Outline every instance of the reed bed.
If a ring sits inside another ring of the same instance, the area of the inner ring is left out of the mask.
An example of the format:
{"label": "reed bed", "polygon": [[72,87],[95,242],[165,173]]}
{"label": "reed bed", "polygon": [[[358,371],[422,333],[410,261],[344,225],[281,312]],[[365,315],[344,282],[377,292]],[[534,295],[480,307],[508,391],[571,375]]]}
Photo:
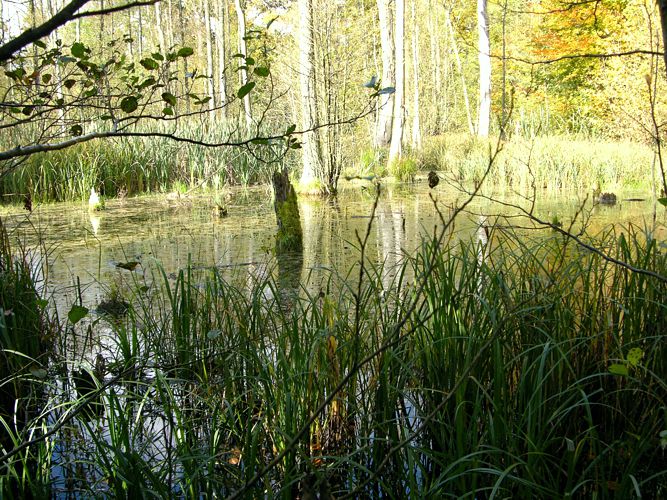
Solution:
{"label": "reed bed", "polygon": [[[150,279],[137,281],[127,317],[93,322],[110,327],[115,344],[102,353],[109,360],[105,368],[88,366],[94,388],[86,394],[76,393],[71,380],[72,355],[64,356],[67,336],[85,333],[85,322],[72,314],[63,329],[44,389],[50,398],[0,452],[0,488],[17,496],[40,493],[47,483],[55,496],[127,497],[338,498],[564,498],[664,497],[666,490],[667,306],[665,281],[611,264],[599,255],[573,245],[559,235],[533,237],[503,229],[493,232],[488,246],[466,241],[451,248],[429,240],[386,281],[384,267],[366,262],[347,274],[332,273],[320,291],[281,289],[281,277],[266,273],[249,283],[246,276],[229,276],[218,270],[186,269],[171,278],[157,267]],[[632,227],[602,235],[596,243],[610,255],[640,268],[667,276],[667,256],[651,234]],[[28,456],[37,461],[38,468],[23,468]],[[20,470],[22,482],[7,487]],[[98,412],[83,411],[94,403]]]}
{"label": "reed bed", "polygon": [[[610,141],[564,136],[537,136],[529,139],[517,136],[511,138],[505,145],[490,173],[491,184],[499,186],[510,186],[522,192],[532,189],[555,191],[564,190],[608,191],[612,192],[621,189],[633,189],[654,190],[652,173],[655,167],[655,155],[650,146],[641,143],[626,141]],[[488,164],[488,150],[493,141],[458,134],[451,135],[428,138],[417,158],[421,169],[441,171],[457,181],[472,182],[481,178]],[[656,169],[654,178],[659,179],[660,175]]]}
{"label": "reed bed", "polygon": [[[206,148],[186,143],[178,143],[164,138],[149,137],[93,141],[73,146],[61,151],[32,155],[19,168],[0,176],[0,203],[19,203],[27,196],[38,202],[69,201],[87,200],[92,188],[108,197],[198,189],[221,189],[225,184],[246,185],[269,182],[275,165],[266,162],[275,159],[268,146],[253,148]],[[178,130],[181,136],[211,143],[243,139],[243,135],[235,123],[219,124],[214,128],[205,123],[193,121],[181,123]],[[174,133],[167,126],[156,131]]]}

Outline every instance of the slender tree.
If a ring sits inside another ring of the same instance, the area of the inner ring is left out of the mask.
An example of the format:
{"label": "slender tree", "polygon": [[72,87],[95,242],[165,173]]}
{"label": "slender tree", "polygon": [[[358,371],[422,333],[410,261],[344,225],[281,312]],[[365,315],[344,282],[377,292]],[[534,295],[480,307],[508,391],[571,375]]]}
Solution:
{"label": "slender tree", "polygon": [[419,25],[416,18],[416,0],[412,0],[412,4],[411,21],[413,26],[412,47],[412,51],[413,73],[412,77],[413,83],[413,120],[412,127],[411,144],[414,149],[420,149],[422,140],[420,124],[419,93]]}
{"label": "slender tree", "polygon": [[163,27],[161,11],[161,3],[157,1],[154,5],[155,19],[155,24],[158,36],[158,41],[160,48],[160,50],[164,51],[168,48],[166,46],[165,35]]}
{"label": "slender tree", "polygon": [[389,155],[389,162],[396,161],[402,154],[402,146],[404,117],[405,71],[404,54],[405,0],[395,0],[395,68],[396,74],[392,131]]}
{"label": "slender tree", "polygon": [[217,0],[217,19],[215,36],[216,42],[218,72],[217,81],[218,79],[219,100],[223,117],[226,117],[226,108],[224,105],[227,101],[225,67],[226,67],[225,20],[227,17],[226,4],[226,0]]}
{"label": "slender tree", "polygon": [[315,83],[314,56],[315,52],[313,32],[313,22],[312,17],[313,9],[312,0],[299,0],[298,4],[300,21],[299,38],[299,75],[301,95],[301,121],[302,129],[307,131],[302,138],[303,156],[302,154],[303,168],[300,183],[307,190],[316,178],[316,174],[319,170],[319,165],[321,161],[321,153],[319,135],[317,128],[318,122],[317,97]]}
{"label": "slender tree", "polygon": [[203,3],[205,19],[206,47],[207,73],[206,77],[208,96],[211,98],[208,102],[210,112],[209,117],[212,124],[215,120],[215,116],[213,112],[216,107],[215,79],[214,75],[212,38],[211,21],[209,0],[202,0]]}
{"label": "slender tree", "polygon": [[[377,0],[381,44],[382,62],[382,75],[381,82],[383,87],[391,87],[395,85],[395,49],[393,35],[393,18],[390,6],[390,0]],[[378,101],[378,116],[375,139],[376,145],[381,147],[385,147],[389,145],[391,141],[392,126],[394,107],[394,93],[384,93]]]}
{"label": "slender tree", "polygon": [[481,137],[486,137],[489,133],[491,101],[491,66],[488,13],[487,8],[487,0],[477,0],[478,34],[479,40],[478,47],[479,69],[479,105],[478,116],[477,135]]}
{"label": "slender tree", "polygon": [[[237,17],[239,46],[239,53],[246,57],[247,57],[246,29],[245,6],[245,2],[242,3],[242,0],[235,0],[235,5]],[[249,130],[253,124],[250,97],[247,93],[243,98],[243,102],[246,125]],[[248,73],[244,63],[239,71],[242,86],[248,84]]]}

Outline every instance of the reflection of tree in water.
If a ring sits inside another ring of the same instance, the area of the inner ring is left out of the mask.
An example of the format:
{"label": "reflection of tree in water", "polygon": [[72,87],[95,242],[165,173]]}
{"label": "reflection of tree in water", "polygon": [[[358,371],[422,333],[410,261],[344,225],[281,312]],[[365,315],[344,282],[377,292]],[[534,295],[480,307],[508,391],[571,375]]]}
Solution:
{"label": "reflection of tree in water", "polygon": [[276,252],[276,256],[278,273],[277,282],[279,295],[283,300],[287,301],[287,305],[291,304],[291,300],[298,296],[300,285],[301,276],[303,268],[303,256],[302,252]]}

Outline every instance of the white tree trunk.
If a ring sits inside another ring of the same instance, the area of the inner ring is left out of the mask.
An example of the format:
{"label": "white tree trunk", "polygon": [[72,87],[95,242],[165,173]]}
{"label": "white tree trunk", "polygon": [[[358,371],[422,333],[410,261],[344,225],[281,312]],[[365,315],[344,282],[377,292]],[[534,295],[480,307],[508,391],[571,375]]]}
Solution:
{"label": "white tree trunk", "polygon": [[300,183],[306,190],[316,178],[321,160],[320,156],[319,133],[316,129],[318,124],[317,105],[317,99],[315,83],[313,26],[312,15],[313,11],[312,0],[298,0],[300,24],[299,35],[299,69],[302,113],[301,130],[308,131],[302,137],[302,145],[303,153],[302,157],[303,167]]}
{"label": "white tree trunk", "polygon": [[[237,16],[239,44],[239,53],[245,57],[247,56],[246,31],[246,24],[244,7],[241,3],[242,0],[235,0],[235,4]],[[246,94],[243,99],[244,111],[247,129],[250,130],[252,126],[252,113],[250,99],[250,95]],[[246,69],[240,69],[241,85],[245,85],[248,81],[248,74]],[[245,62],[243,62],[243,66],[245,66]]]}
{"label": "white tree trunk", "polygon": [[413,149],[417,150],[421,148],[422,143],[420,123],[419,94],[419,26],[416,17],[416,0],[412,1],[412,23],[414,27],[412,42],[412,51],[413,73],[412,77],[414,93],[413,96],[413,117],[411,144]]}
{"label": "white tree trunk", "polygon": [[216,97],[214,81],[213,53],[211,24],[209,0],[202,0],[204,5],[204,10],[206,29],[206,45],[207,67],[207,90],[208,94],[212,99],[208,101],[209,107],[209,117],[212,124],[215,120],[215,116],[213,112],[216,106]]}
{"label": "white tree trunk", "polygon": [[161,7],[160,2],[154,3],[154,7],[156,22],[156,27],[158,35],[158,42],[160,46],[160,51],[166,51],[167,47],[166,46],[165,38],[162,21],[161,11]]}
{"label": "white tree trunk", "polygon": [[404,46],[405,4],[404,0],[395,0],[396,9],[395,14],[395,61],[396,79],[394,99],[394,107],[392,131],[389,158],[390,163],[401,157],[402,153],[402,146],[404,114],[404,103],[405,83],[404,75],[405,71],[404,54]]}
{"label": "white tree trunk", "polygon": [[479,43],[478,46],[479,68],[479,105],[477,134],[481,137],[486,137],[489,133],[490,118],[491,98],[491,67],[488,14],[487,9],[487,0],[478,0],[477,6]]}
{"label": "white tree trunk", "polygon": [[218,63],[218,77],[219,99],[220,105],[223,106],[221,112],[224,118],[226,115],[226,109],[224,106],[227,102],[225,69],[226,63],[225,30],[225,23],[226,13],[225,0],[218,0],[217,5],[217,13],[218,21],[216,35],[216,44]]}
{"label": "white tree trunk", "polygon": [[[394,67],[395,50],[393,37],[392,14],[389,6],[390,0],[377,0],[381,41],[382,63],[382,71],[381,84],[383,88],[395,86],[395,65]],[[381,147],[385,147],[389,145],[391,141],[391,134],[394,103],[394,93],[382,94],[378,100],[379,107],[375,141],[377,146]]]}

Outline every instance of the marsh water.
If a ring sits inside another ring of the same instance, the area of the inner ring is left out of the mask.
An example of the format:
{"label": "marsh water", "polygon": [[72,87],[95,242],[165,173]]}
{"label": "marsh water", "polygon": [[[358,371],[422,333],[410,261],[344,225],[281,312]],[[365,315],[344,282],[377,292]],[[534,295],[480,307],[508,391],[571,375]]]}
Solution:
{"label": "marsh water", "polygon": [[[464,192],[441,185],[433,191],[423,182],[383,186],[377,198],[374,184],[345,184],[337,200],[302,198],[299,203],[304,242],[303,255],[291,266],[278,263],[274,254],[276,222],[269,188],[231,189],[226,193],[227,217],[217,217],[212,196],[156,196],[107,201],[105,211],[90,212],[87,203],[38,205],[31,215],[19,208],[5,209],[2,218],[12,238],[18,238],[35,260],[35,273],[44,278],[43,295],[51,297],[62,319],[76,302],[92,311],[116,291],[139,284],[151,288],[155,279],[173,279],[188,266],[203,269],[214,267],[251,285],[257,278],[281,274],[279,286],[316,292],[334,272],[344,277],[360,260],[360,240],[369,233],[365,256],[379,268],[387,286],[407,255],[412,255],[424,237],[428,237],[450,217],[452,209],[468,197]],[[566,228],[575,216],[577,231],[585,220],[588,234],[596,234],[615,224],[633,223],[653,230],[654,237],[666,245],[665,212],[647,193],[619,193],[616,205],[584,203],[584,194],[539,193],[535,201],[534,214],[545,221],[560,221]],[[517,209],[478,197],[455,219],[449,244],[472,238],[484,242],[491,225],[522,232],[528,237],[553,234],[550,229],[534,229],[526,218],[514,218]],[[96,478],[100,472],[91,470],[84,474],[70,469],[95,440],[90,432],[98,432],[104,441],[111,442],[109,427],[82,427],[68,439],[61,441],[54,451],[53,487],[57,497],[66,499],[71,494],[73,477]],[[66,343],[66,359],[93,365],[100,354],[112,361],[115,348],[110,325],[85,319],[95,328],[96,342],[79,344],[72,335]],[[530,208],[530,202],[514,193],[486,193],[503,202]],[[169,436],[162,417],[157,413],[145,434]],[[68,373],[54,388],[67,400],[74,368],[74,363]],[[170,445],[171,436],[155,442],[157,456]],[[375,218],[370,217],[375,205]]]}
{"label": "marsh water", "polygon": [[[237,276],[275,273],[277,268],[273,251],[276,229],[270,187],[231,189],[225,193],[228,217],[217,217],[212,196],[152,196],[106,201],[106,210],[90,212],[86,202],[37,206],[31,215],[18,208],[4,210],[3,221],[12,236],[19,239],[40,261],[48,292],[61,310],[77,300],[92,310],[130,276],[147,279],[144,273],[158,262],[169,277],[188,266],[202,268],[215,266]],[[290,271],[294,274],[286,280],[296,287],[303,286],[315,289],[321,285],[330,269],[345,275],[359,260],[359,239],[366,234],[376,197],[375,185],[370,183],[346,183],[335,201],[303,197],[299,203],[304,236],[302,261]],[[406,254],[412,254],[423,238],[442,225],[438,210],[446,220],[454,207],[468,196],[461,191],[441,184],[431,191],[424,180],[413,183],[382,186],[365,254],[369,260],[382,264],[387,277]],[[665,241],[664,211],[647,192],[621,192],[615,205],[593,204],[590,200],[584,203],[585,193],[537,193],[533,213],[544,221],[560,221],[566,228],[576,215],[578,228],[585,219],[588,234],[596,234],[614,224],[633,223],[655,229],[654,237]],[[469,205],[466,212],[458,216],[453,228],[453,241],[479,236],[481,227],[496,224],[522,229],[531,226],[526,219],[496,217],[514,215],[518,210],[480,198]],[[530,208],[531,202],[512,192],[486,193],[503,202]],[[132,271],[125,269],[123,264],[136,264]]]}

